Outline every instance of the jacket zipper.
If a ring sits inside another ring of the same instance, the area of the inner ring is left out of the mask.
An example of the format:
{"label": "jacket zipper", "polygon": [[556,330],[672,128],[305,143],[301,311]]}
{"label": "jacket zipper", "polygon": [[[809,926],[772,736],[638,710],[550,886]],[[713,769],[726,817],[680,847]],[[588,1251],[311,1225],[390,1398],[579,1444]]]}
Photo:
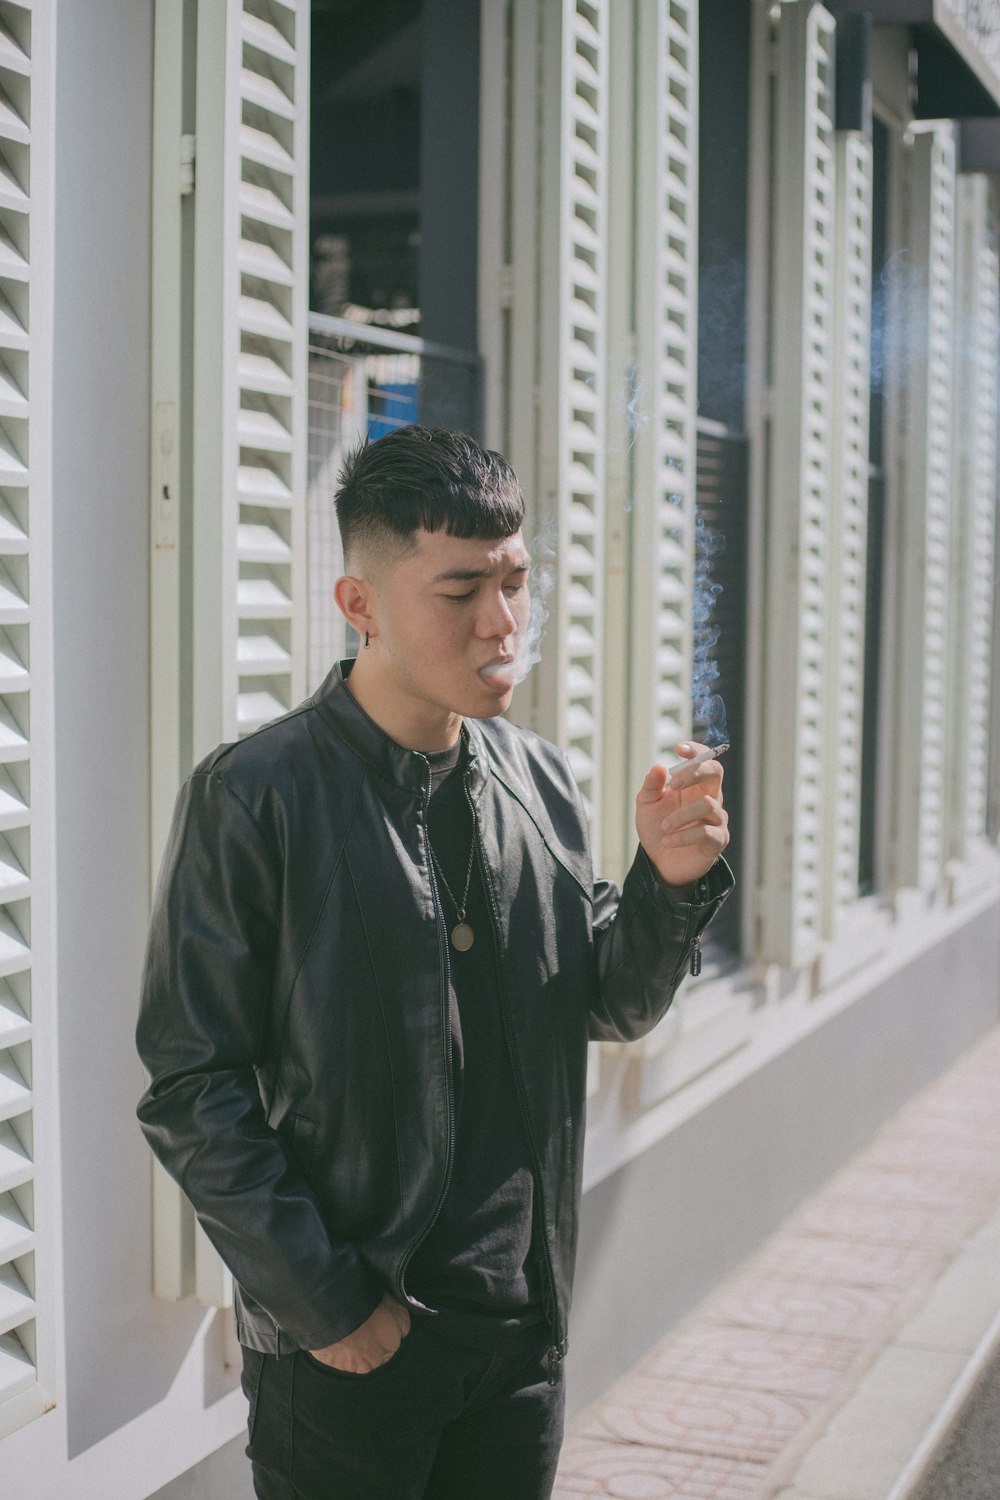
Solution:
{"label": "jacket zipper", "polygon": [[[700,932],[693,938],[689,967],[691,976],[696,978],[702,971],[702,959],[701,936]],[[699,905],[707,904],[709,897],[709,887],[707,878],[703,876],[696,884],[695,897]],[[693,915],[689,913],[689,921]]]}
{"label": "jacket zipper", "polygon": [[466,779],[465,792],[472,813],[475,844],[492,918],[491,923],[500,1007],[511,1065],[532,1166],[532,1172],[542,1223],[542,1243],[552,1309],[551,1324],[554,1342],[546,1351],[548,1385],[558,1384],[561,1363],[565,1353],[565,1339],[559,1325],[558,1298],[548,1238],[547,1221],[540,1159],[532,1137],[522,1077],[518,1069],[510,1019],[501,974],[499,946],[499,917],[491,879],[482,855],[478,819]]}
{"label": "jacket zipper", "polygon": [[[400,1300],[408,1304],[410,1300],[405,1288],[405,1273],[413,1256],[430,1233],[440,1214],[450,1186],[454,1157],[455,1120],[452,1071],[452,1035],[450,1017],[450,962],[447,946],[447,928],[432,862],[428,859],[428,870],[437,921],[439,952],[442,958],[442,1010],[445,1062],[445,1075],[448,1109],[448,1134],[445,1175],[440,1194],[431,1217],[400,1258],[396,1274],[396,1289]],[[429,835],[427,819],[430,799],[430,768],[424,800],[425,831],[429,846]]]}

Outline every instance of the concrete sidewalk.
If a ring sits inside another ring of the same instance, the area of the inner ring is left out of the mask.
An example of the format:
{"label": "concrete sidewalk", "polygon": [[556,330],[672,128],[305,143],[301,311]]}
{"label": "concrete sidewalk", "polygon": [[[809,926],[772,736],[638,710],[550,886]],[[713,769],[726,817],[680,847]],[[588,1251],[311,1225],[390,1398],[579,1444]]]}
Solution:
{"label": "concrete sidewalk", "polygon": [[567,1436],[553,1500],[773,1500],[903,1500],[915,1493],[1000,1340],[1000,1026],[932,1086],[913,1099],[865,1148],[790,1217],[750,1259],[628,1374],[573,1421]]}

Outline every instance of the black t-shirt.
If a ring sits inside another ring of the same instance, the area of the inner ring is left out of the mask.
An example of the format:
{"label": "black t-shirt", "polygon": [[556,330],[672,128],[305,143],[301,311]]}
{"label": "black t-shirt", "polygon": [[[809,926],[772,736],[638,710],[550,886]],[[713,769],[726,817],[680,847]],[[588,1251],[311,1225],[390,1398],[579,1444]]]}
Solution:
{"label": "black t-shirt", "polygon": [[469,951],[458,952],[449,940],[465,890],[474,838],[473,813],[465,787],[463,741],[451,750],[430,754],[432,789],[428,812],[428,829],[433,851],[445,879],[437,874],[449,963],[453,1074],[456,1126],[451,1181],[436,1221],[412,1258],[406,1276],[408,1291],[439,1314],[434,1325],[458,1339],[486,1348],[504,1348],[542,1321],[544,1273],[535,1234],[535,1191],[529,1147],[514,1078],[502,1013],[493,933],[478,851],[473,855],[466,914],[475,938]]}

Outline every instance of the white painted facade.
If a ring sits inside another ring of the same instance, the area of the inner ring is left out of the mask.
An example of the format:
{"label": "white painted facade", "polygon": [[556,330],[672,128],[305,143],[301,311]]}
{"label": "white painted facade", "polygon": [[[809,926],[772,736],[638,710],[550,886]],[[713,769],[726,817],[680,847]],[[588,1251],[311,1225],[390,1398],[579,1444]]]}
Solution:
{"label": "white painted facade", "polygon": [[[0,0],[0,1302],[0,1495],[6,1500],[183,1500],[198,1465],[202,1493],[229,1495],[215,1451],[238,1442],[243,1416],[225,1273],[172,1185],[153,1173],[133,1116],[142,1081],[131,1040],[151,887],[177,782],[201,753],[296,703],[309,676],[308,0]],[[835,57],[839,15],[814,0],[750,1],[746,408],[748,528],[740,949],[687,985],[662,1027],[641,1047],[595,1049],[573,1375],[575,1396],[590,1395],[731,1264],[887,1113],[997,1017],[1000,926],[998,659],[995,643],[999,176],[964,172],[955,122],[913,119],[906,28],[875,28],[871,77],[891,170],[885,235],[894,266],[884,371],[885,546],[880,605],[878,763],[864,763],[873,145],[865,131],[837,128]],[[481,8],[479,323],[485,438],[508,452],[529,496],[532,524],[554,537],[556,587],[544,658],[516,711],[567,746],[589,803],[605,870],[620,874],[629,853],[630,798],[646,766],[690,730],[697,496],[699,181],[699,23],[697,0],[491,0]],[[858,883],[864,781],[876,781],[873,888]],[[809,1106],[807,1128],[780,1111]]]}

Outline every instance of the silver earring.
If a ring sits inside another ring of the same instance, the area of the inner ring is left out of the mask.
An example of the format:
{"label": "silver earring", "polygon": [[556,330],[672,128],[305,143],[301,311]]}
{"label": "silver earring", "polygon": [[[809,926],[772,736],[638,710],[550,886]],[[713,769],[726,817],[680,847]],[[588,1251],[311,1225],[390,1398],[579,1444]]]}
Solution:
{"label": "silver earring", "polygon": [[364,648],[365,650],[369,649],[369,634],[366,630],[364,641]]}

